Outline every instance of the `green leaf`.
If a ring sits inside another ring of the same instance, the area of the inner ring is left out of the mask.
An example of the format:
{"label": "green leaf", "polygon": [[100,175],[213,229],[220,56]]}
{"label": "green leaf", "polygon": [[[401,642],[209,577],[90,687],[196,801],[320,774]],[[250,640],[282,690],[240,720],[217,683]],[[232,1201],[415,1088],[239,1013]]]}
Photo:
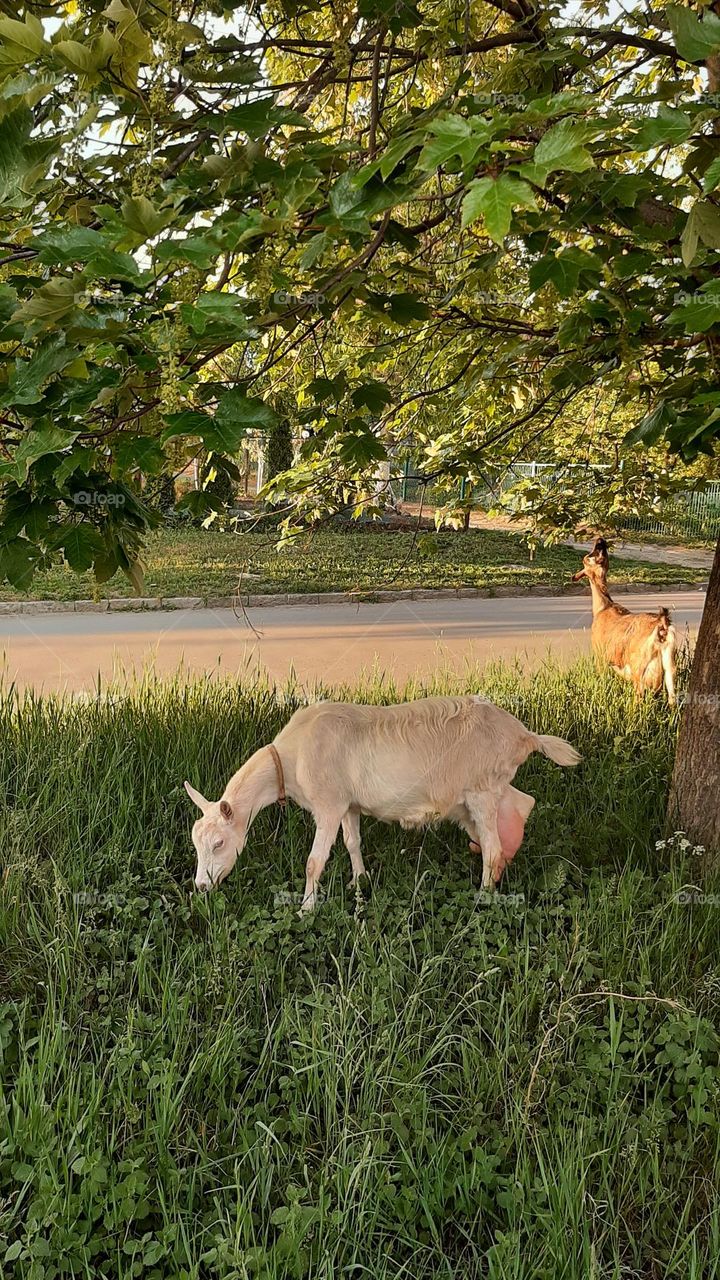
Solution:
{"label": "green leaf", "polygon": [[[534,154],[534,165],[536,170],[548,174],[554,171],[561,170],[578,173],[595,166],[592,156],[583,144],[587,140],[588,130],[586,125],[570,120],[563,120],[549,129],[537,145]],[[526,168],[522,166],[521,174]]]}
{"label": "green leaf", "polygon": [[430,317],[430,307],[415,295],[407,292],[391,295],[385,300],[390,319],[398,325],[405,325],[414,321],[424,321]]}
{"label": "green leaf", "polygon": [[591,317],[582,311],[575,311],[564,317],[557,330],[557,343],[560,350],[565,350],[572,347],[581,347],[592,331],[593,323]]}
{"label": "green leaf", "polygon": [[720,19],[712,10],[706,9],[702,20],[688,7],[681,5],[669,5],[666,10],[668,20],[678,52],[682,58],[691,63],[705,62],[710,55],[720,50]]}
{"label": "green leaf", "polygon": [[319,402],[329,399],[340,400],[346,389],[346,376],[342,371],[333,378],[318,377],[311,380],[306,387],[307,393],[314,399]]}
{"label": "green leaf", "polygon": [[76,309],[79,299],[84,296],[83,281],[76,278],[57,277],[41,287],[13,313],[12,321],[22,321],[34,331],[56,327]]}
{"label": "green leaf", "polygon": [[117,468],[121,470],[130,470],[136,467],[146,474],[157,474],[165,463],[165,455],[160,443],[152,436],[130,436],[117,439],[113,446],[113,460]]}
{"label": "green leaf", "polygon": [[670,314],[666,320],[669,325],[683,325],[686,333],[705,333],[714,325],[720,323],[720,281],[711,281],[698,291],[675,300],[680,303]]}
{"label": "green leaf", "polygon": [[466,226],[482,216],[488,234],[497,243],[501,244],[510,228],[513,210],[518,207],[532,209],[536,208],[535,196],[527,182],[503,173],[498,179],[482,178],[470,184],[462,206],[462,227]]}
{"label": "green leaf", "polygon": [[695,260],[700,242],[709,249],[720,249],[720,208],[708,200],[699,199],[693,205],[690,211],[681,238],[683,264],[689,268]]}
{"label": "green leaf", "polygon": [[336,219],[342,220],[356,208],[363,200],[364,194],[355,181],[355,175],[348,170],[340,176],[331,188],[329,195],[329,206]]}
{"label": "green leaf", "polygon": [[31,465],[44,456],[66,448],[74,442],[79,432],[72,433],[51,426],[33,430],[27,430],[13,455],[13,461],[0,463],[0,477],[5,476],[14,478],[18,484],[24,483]]}
{"label": "green leaf", "polygon": [[710,164],[704,174],[703,179],[703,191],[708,194],[716,189],[720,183],[720,156],[717,156]]}
{"label": "green leaf", "polygon": [[372,413],[379,413],[388,404],[392,402],[393,396],[386,385],[375,380],[372,380],[355,389],[352,394],[352,404],[357,408],[366,408]]}
{"label": "green leaf", "polygon": [[78,471],[86,474],[97,466],[98,458],[96,450],[81,445],[74,446],[68,454],[62,458],[53,473],[54,481],[59,488],[63,487],[67,479]]}
{"label": "green leaf", "polygon": [[324,232],[314,234],[307,244],[300,258],[300,265],[302,269],[307,269],[315,265],[317,261],[321,258],[324,252],[330,248],[332,244],[332,239]]}
{"label": "green leaf", "polygon": [[391,142],[382,155],[359,170],[355,177],[356,184],[360,186],[366,183],[378,172],[385,181],[408,153],[420,145],[423,139],[423,135],[417,131],[398,138]]}
{"label": "green leaf", "polygon": [[40,550],[25,538],[19,537],[0,544],[0,581],[6,580],[18,590],[26,590],[30,587],[38,562],[41,557]]}
{"label": "green leaf", "polygon": [[459,158],[464,165],[472,163],[481,147],[494,136],[495,128],[494,124],[474,116],[470,121],[458,116],[449,116],[431,123],[429,131],[435,135],[433,140],[427,142],[418,160],[418,168],[428,171],[436,169],[454,157]]}
{"label": "green leaf", "polygon": [[248,397],[241,389],[235,388],[225,393],[219,400],[214,422],[224,427],[240,425],[243,431],[252,430],[267,430],[277,423],[277,415],[269,404],[256,397]]}
{"label": "green leaf", "polygon": [[25,22],[3,17],[0,21],[0,43],[2,47],[2,60],[25,62],[32,61],[43,51],[46,46],[42,31],[42,26],[36,18],[28,18]]}
{"label": "green leaf", "polygon": [[557,253],[546,255],[534,264],[529,273],[529,284],[533,291],[539,289],[546,283],[552,283],[561,297],[569,297],[575,292],[584,292],[594,287],[602,277],[602,263],[595,255],[571,245],[568,249]]}
{"label": "green leaf", "polygon": [[76,41],[64,40],[54,43],[53,48],[53,54],[59,57],[64,64],[72,70],[85,74],[91,73],[94,69],[94,61],[91,48]]}
{"label": "green leaf", "polygon": [[72,570],[76,572],[84,572],[90,569],[101,546],[99,534],[92,526],[86,523],[81,523],[64,527],[59,525],[54,538],[55,545],[62,549],[64,558]]}
{"label": "green leaf", "polygon": [[203,518],[212,512],[219,513],[223,511],[223,505],[220,499],[214,495],[204,490],[190,490],[175,504],[178,511],[188,511],[196,518]]}
{"label": "green leaf", "polygon": [[132,255],[115,250],[109,238],[98,231],[83,227],[49,228],[34,239],[33,246],[40,248],[39,261],[45,265],[58,265],[69,266],[80,263],[92,268],[90,274],[98,274],[110,279],[137,280],[139,273],[137,264]]}
{"label": "green leaf", "polygon": [[386,448],[382,441],[369,430],[355,433],[349,432],[344,434],[340,450],[340,458],[345,465],[357,467],[364,467],[375,461],[383,461],[387,456]]}
{"label": "green leaf", "polygon": [[663,145],[676,146],[685,141],[693,131],[694,121],[683,112],[661,104],[657,116],[643,122],[642,126],[630,140],[632,150],[643,151]]}
{"label": "green leaf", "polygon": [[40,163],[56,146],[52,137],[36,139],[30,138],[34,123],[32,111],[23,103],[0,119],[0,202],[7,202],[13,205],[23,205],[27,203],[26,197],[37,176],[35,172]]}
{"label": "green leaf", "polygon": [[186,261],[203,270],[207,270],[213,266],[220,252],[220,247],[216,241],[207,236],[189,236],[183,239],[173,239],[165,240],[157,246],[155,255],[158,262],[179,261]]}
{"label": "green leaf", "polygon": [[675,421],[675,415],[666,402],[661,401],[649,414],[645,415],[639,424],[624,436],[624,444],[631,445],[640,443],[650,446],[656,444],[665,433],[666,429]]}
{"label": "green leaf", "polygon": [[197,335],[213,335],[252,338],[255,334],[247,317],[243,300],[236,294],[211,291],[201,293],[193,304],[183,304],[181,308],[182,317]]}
{"label": "green leaf", "polygon": [[192,410],[186,410],[179,413],[163,415],[170,426],[162,433],[162,442],[178,436],[189,435],[203,437],[206,431],[212,428],[213,419],[207,414]]}
{"label": "green leaf", "polygon": [[287,125],[308,128],[309,124],[308,118],[289,107],[276,104],[273,97],[255,99],[233,108],[224,113],[206,118],[207,123],[218,125],[223,129],[238,130],[254,140],[262,139],[274,126]]}
{"label": "green leaf", "polygon": [[152,238],[166,225],[171,215],[167,211],[159,212],[145,195],[124,198],[121,207],[121,215],[127,227],[132,231],[146,238]]}
{"label": "green leaf", "polygon": [[35,404],[42,399],[42,389],[51,376],[68,365],[76,357],[76,351],[65,346],[64,337],[38,347],[29,360],[16,359],[8,380],[8,387],[0,398],[0,404],[7,406]]}

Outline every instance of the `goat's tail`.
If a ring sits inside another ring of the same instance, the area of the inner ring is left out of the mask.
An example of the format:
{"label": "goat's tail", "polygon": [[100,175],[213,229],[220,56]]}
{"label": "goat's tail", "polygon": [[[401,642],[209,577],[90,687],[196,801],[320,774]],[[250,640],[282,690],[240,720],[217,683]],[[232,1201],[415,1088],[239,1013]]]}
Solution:
{"label": "goat's tail", "polygon": [[534,735],[536,745],[534,749],[539,751],[549,759],[562,766],[575,766],[580,762],[581,756],[571,744],[565,740],[553,735]]}
{"label": "goat's tail", "polygon": [[658,644],[662,645],[667,641],[671,628],[671,619],[669,611],[665,606],[658,610],[657,623],[654,632],[654,637]]}

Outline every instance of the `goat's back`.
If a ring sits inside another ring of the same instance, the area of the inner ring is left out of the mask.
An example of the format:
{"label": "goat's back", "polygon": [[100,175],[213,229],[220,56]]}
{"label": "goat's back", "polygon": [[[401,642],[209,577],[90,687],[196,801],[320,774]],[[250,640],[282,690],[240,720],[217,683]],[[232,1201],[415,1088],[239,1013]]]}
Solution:
{"label": "goat's back", "polygon": [[324,785],[336,798],[384,818],[418,823],[448,812],[463,792],[509,784],[519,766],[538,745],[538,739],[516,717],[477,695],[458,697],[435,697],[386,706],[331,702],[314,704],[298,710],[275,740],[281,755],[292,752],[297,780],[303,791],[315,792]]}

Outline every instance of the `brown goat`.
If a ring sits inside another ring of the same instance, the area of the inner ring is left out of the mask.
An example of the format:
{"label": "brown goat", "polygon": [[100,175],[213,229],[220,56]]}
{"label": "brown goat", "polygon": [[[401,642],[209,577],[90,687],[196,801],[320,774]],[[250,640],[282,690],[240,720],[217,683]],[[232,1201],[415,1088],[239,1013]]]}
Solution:
{"label": "brown goat", "polygon": [[622,677],[632,682],[638,695],[647,690],[657,694],[664,684],[669,703],[675,704],[676,652],[676,636],[668,610],[663,607],[655,613],[634,613],[612,600],[607,585],[609,561],[607,542],[599,537],[590,553],[583,557],[583,569],[574,575],[573,582],[587,576],[591,586],[593,618],[591,633],[592,648],[597,660],[610,666]]}

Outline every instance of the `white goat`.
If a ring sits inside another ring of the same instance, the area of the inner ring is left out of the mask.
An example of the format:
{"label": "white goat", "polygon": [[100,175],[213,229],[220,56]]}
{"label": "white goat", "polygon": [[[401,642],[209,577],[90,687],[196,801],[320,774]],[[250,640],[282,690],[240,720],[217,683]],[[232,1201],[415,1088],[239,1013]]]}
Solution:
{"label": "white goat", "polygon": [[534,734],[512,715],[478,695],[458,697],[434,697],[390,706],[320,703],[298,709],[271,745],[262,747],[232,776],[220,801],[210,803],[186,781],[187,792],[204,814],[194,825],[192,834],[197,856],[196,888],[207,891],[228,876],[245,844],[250,825],[259,810],[288,796],[313,814],[317,829],[307,865],[302,911],[311,910],[316,904],[318,883],[341,824],[355,880],[365,872],[360,843],[360,814],[367,814],[384,821],[398,821],[405,827],[421,826],[445,818],[459,823],[483,853],[483,888],[497,882],[522,842],[525,824],[535,800],[510,785],[518,767],[535,750],[563,766],[576,765],[581,757],[569,743],[555,736]]}

